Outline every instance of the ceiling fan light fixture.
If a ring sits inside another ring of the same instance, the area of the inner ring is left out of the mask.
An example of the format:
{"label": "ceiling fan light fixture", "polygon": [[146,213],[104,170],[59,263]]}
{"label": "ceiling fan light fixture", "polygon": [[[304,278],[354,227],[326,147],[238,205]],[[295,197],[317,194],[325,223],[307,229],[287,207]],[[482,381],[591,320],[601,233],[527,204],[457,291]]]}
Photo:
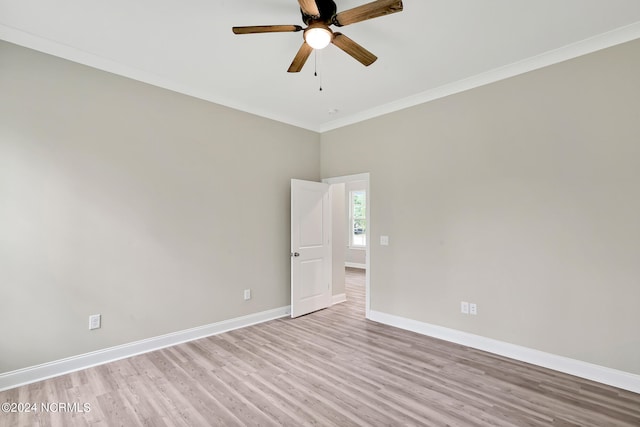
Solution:
{"label": "ceiling fan light fixture", "polygon": [[322,49],[329,45],[333,38],[333,33],[329,29],[322,26],[316,26],[310,27],[304,32],[304,38],[307,44],[314,49]]}

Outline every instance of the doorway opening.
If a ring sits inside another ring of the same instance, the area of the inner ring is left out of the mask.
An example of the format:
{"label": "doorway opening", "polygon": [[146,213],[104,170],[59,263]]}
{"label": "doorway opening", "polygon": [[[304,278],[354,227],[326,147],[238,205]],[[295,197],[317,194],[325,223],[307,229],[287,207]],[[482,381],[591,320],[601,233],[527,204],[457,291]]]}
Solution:
{"label": "doorway opening", "polygon": [[332,287],[335,291],[333,295],[333,303],[343,302],[346,298],[344,287],[348,276],[361,275],[364,271],[365,317],[369,319],[370,305],[370,241],[370,229],[371,221],[369,172],[352,175],[328,178],[321,181],[330,185],[330,195],[332,210]]}

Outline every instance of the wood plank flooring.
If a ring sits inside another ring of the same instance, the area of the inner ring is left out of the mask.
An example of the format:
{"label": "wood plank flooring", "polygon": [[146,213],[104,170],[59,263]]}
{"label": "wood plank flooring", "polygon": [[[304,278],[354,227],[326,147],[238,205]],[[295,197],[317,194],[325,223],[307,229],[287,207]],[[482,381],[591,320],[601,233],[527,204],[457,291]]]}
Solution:
{"label": "wood plank flooring", "polygon": [[91,411],[67,410],[54,412],[0,413],[0,426],[279,426],[418,426],[640,426],[640,395],[364,320],[364,275],[356,269],[347,269],[347,302],[297,319],[281,319],[96,367],[0,393],[0,403],[88,403]]}

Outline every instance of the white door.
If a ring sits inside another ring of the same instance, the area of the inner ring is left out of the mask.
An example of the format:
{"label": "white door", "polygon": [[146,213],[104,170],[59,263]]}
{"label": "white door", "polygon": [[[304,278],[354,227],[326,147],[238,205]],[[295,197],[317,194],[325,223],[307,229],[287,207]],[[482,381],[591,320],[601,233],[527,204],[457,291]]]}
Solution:
{"label": "white door", "polygon": [[331,244],[330,239],[331,227],[330,220],[329,185],[324,183],[305,181],[293,179],[291,183],[291,317],[296,317],[331,306]]}

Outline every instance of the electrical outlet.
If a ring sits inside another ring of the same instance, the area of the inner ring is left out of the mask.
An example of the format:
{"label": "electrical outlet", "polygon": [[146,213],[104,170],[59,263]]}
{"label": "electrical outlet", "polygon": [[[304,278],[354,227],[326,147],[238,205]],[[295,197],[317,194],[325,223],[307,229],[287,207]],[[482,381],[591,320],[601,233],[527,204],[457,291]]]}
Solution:
{"label": "electrical outlet", "polygon": [[474,303],[470,303],[469,306],[469,311],[471,315],[477,315],[477,305]]}
{"label": "electrical outlet", "polygon": [[469,314],[469,303],[464,301],[462,301],[461,304],[461,313],[465,314]]}
{"label": "electrical outlet", "polygon": [[251,291],[250,289],[246,289],[245,291],[244,289],[244,300],[250,300],[251,298]]}
{"label": "electrical outlet", "polygon": [[97,315],[93,315],[89,316],[89,329],[92,330],[97,329],[101,327],[101,315],[99,314],[95,314]]}

